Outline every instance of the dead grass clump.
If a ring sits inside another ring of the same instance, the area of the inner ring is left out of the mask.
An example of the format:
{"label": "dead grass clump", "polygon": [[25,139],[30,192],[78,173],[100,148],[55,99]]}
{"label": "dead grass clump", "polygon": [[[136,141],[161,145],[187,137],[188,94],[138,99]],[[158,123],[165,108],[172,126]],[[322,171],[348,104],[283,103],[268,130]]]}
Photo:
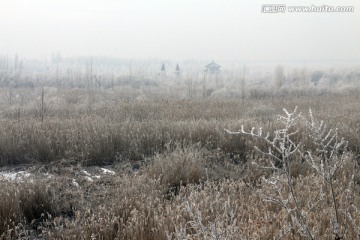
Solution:
{"label": "dead grass clump", "polygon": [[268,239],[279,238],[282,234],[282,230],[285,229],[286,224],[281,224],[284,213],[277,211],[273,211],[264,204],[256,193],[246,186],[243,181],[224,180],[217,182],[205,182],[203,186],[196,185],[192,185],[182,188],[179,195],[173,199],[174,202],[170,206],[174,212],[167,221],[173,227],[166,230],[168,239]]}
{"label": "dead grass clump", "polygon": [[15,234],[19,234],[27,229],[28,234],[32,234],[37,231],[42,222],[46,220],[53,212],[55,208],[53,201],[53,197],[52,193],[43,182],[33,181],[35,182],[0,182],[1,188],[0,203],[0,236],[6,239]]}
{"label": "dead grass clump", "polygon": [[243,137],[239,136],[231,135],[233,136],[227,136],[224,134],[219,144],[219,148],[222,150],[222,154],[228,154],[230,159],[236,164],[242,164],[246,163],[247,159],[247,154],[249,153],[248,144],[247,146],[246,141]]}
{"label": "dead grass clump", "polygon": [[163,209],[164,200],[161,186],[157,180],[149,179],[147,175],[142,175],[140,171],[138,174],[131,175],[127,174],[101,179],[82,190],[84,193],[89,191],[93,194],[87,198],[85,197],[86,202],[77,209],[73,218],[68,218],[61,216],[54,218],[54,227],[47,231],[48,238],[65,239],[133,239],[165,239],[165,234],[158,221],[160,217],[164,214]]}
{"label": "dead grass clump", "polygon": [[21,214],[20,207],[18,203],[18,197],[19,193],[18,189],[15,188],[14,185],[7,182],[0,181],[0,187],[1,191],[0,198],[0,237],[9,227],[17,224],[15,223],[21,219]]}
{"label": "dead grass clump", "polygon": [[178,194],[180,186],[185,186],[192,183],[199,183],[206,179],[206,169],[204,155],[207,150],[197,147],[199,146],[188,146],[180,147],[180,145],[176,145],[174,150],[169,150],[164,153],[156,155],[151,166],[149,167],[148,172],[149,176],[155,179],[159,179],[159,183],[163,185],[167,190],[169,194]]}
{"label": "dead grass clump", "polygon": [[53,203],[53,198],[51,190],[47,186],[44,182],[39,182],[35,183],[23,183],[18,186],[19,193],[18,200],[19,206],[23,216],[27,221],[31,223],[34,219],[38,222],[46,218],[48,214],[52,214],[54,208]]}

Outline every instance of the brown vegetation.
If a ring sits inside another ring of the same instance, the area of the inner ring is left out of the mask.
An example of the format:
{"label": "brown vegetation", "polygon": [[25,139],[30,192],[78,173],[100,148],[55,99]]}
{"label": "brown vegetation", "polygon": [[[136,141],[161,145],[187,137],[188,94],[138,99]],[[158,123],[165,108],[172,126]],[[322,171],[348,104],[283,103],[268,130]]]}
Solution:
{"label": "brown vegetation", "polygon": [[[319,175],[315,173],[304,159],[296,158],[291,174],[293,185],[291,189],[283,182],[279,182],[275,191],[271,180],[275,175],[279,181],[283,178],[274,172],[258,168],[250,162],[264,163],[268,160],[254,150],[254,146],[264,149],[268,146],[260,140],[240,135],[229,135],[224,129],[239,130],[243,124],[245,129],[262,126],[265,131],[273,132],[281,126],[276,120],[283,108],[292,109],[297,105],[299,112],[307,113],[310,107],[317,119],[325,121],[329,128],[339,128],[339,135],[348,141],[347,152],[338,156],[342,163],[333,180],[333,186],[338,206],[340,231],[344,240],[360,238],[360,174],[359,170],[360,138],[360,107],[357,94],[342,95],[265,97],[248,99],[173,99],[123,100],[115,93],[95,93],[89,98],[85,90],[59,90],[47,95],[48,88],[45,92],[43,103],[31,101],[2,106],[0,130],[0,164],[4,166],[23,164],[32,164],[28,171],[34,174],[31,181],[6,181],[0,179],[0,234],[2,239],[42,237],[46,239],[276,239],[304,239],[300,226],[286,209],[265,198],[271,196],[281,197],[289,195],[289,190],[295,191],[299,207],[314,238],[334,239],[334,214],[331,192]],[[115,170],[115,175],[103,175],[99,178],[93,177],[91,182],[82,172],[84,168],[96,175],[94,166],[110,165]],[[302,142],[308,150],[315,146],[305,126],[300,124],[296,139]],[[53,177],[44,177],[47,172]]]}

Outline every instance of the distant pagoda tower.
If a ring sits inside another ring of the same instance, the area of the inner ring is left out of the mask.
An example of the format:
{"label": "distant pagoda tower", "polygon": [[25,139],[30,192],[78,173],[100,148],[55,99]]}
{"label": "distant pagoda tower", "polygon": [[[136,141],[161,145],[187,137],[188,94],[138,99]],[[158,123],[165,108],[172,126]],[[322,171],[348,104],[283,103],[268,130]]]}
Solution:
{"label": "distant pagoda tower", "polygon": [[165,65],[163,62],[160,70],[159,75],[162,80],[166,80],[166,70]]}
{"label": "distant pagoda tower", "polygon": [[175,69],[175,76],[180,76],[180,68],[178,62]]}
{"label": "distant pagoda tower", "polygon": [[222,88],[223,86],[222,78],[220,77],[221,69],[220,71],[221,66],[214,62],[214,59],[213,61],[205,66],[204,75],[204,79],[207,79],[211,80],[210,82],[206,83],[206,80],[204,80],[204,86],[206,87],[207,83],[208,84],[215,83],[216,89]]}
{"label": "distant pagoda tower", "polygon": [[221,69],[220,71],[221,66],[215,63],[214,60],[212,62],[205,66],[205,72],[211,74],[215,74],[220,73]]}

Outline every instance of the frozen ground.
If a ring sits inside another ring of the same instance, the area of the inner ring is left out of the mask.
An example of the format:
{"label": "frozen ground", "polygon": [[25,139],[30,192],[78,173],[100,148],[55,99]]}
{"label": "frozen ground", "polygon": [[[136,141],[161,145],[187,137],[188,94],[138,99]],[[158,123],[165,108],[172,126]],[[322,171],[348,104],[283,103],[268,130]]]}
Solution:
{"label": "frozen ground", "polygon": [[[30,181],[39,176],[47,178],[52,178],[54,175],[50,172],[45,172],[39,173],[39,171],[34,171],[34,169],[30,167],[12,168],[7,167],[0,169],[0,181]],[[80,179],[84,179],[91,183],[95,179],[99,179],[104,176],[110,176],[115,175],[114,171],[108,168],[92,167],[88,169],[77,170],[79,169],[73,169],[73,171],[70,171],[73,176],[73,185],[79,187],[78,180]],[[69,173],[69,169],[67,169],[66,173]]]}

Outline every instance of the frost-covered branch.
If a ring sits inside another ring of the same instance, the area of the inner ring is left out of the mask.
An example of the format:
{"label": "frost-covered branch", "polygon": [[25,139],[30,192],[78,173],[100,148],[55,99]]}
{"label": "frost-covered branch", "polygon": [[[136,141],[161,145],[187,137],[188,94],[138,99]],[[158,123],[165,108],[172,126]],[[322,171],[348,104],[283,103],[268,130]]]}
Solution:
{"label": "frost-covered branch", "polygon": [[[289,112],[285,109],[283,109],[285,116],[279,115],[278,120],[284,127],[275,131],[274,131],[272,139],[269,132],[264,137],[262,127],[256,132],[254,127],[249,131],[245,131],[243,126],[241,126],[241,130],[233,132],[226,129],[224,130],[230,134],[240,134],[247,135],[265,142],[269,147],[267,151],[255,147],[256,150],[269,159],[268,165],[262,167],[260,164],[254,163],[255,165],[264,169],[274,170],[285,176],[287,186],[288,190],[288,194],[285,199],[277,197],[269,196],[264,197],[264,200],[276,203],[285,208],[292,217],[296,218],[300,225],[301,229],[305,230],[307,236],[313,240],[313,236],[308,226],[307,226],[305,217],[300,208],[294,188],[293,180],[291,175],[292,169],[292,156],[297,153],[298,153],[301,146],[301,142],[297,142],[292,139],[299,133],[297,129],[293,130],[297,121],[301,117],[301,113],[297,113],[297,108],[296,106],[293,112]],[[273,188],[278,191],[278,195],[282,196],[277,186],[273,184]],[[295,206],[293,209],[289,208],[289,204]]]}
{"label": "frost-covered branch", "polygon": [[325,182],[329,185],[336,218],[334,224],[334,231],[337,239],[341,239],[342,235],[339,228],[340,221],[339,212],[338,202],[336,198],[337,194],[334,187],[334,182],[333,180],[336,173],[342,165],[345,158],[342,154],[346,151],[347,146],[347,142],[342,137],[340,140],[338,133],[338,129],[328,129],[326,124],[322,121],[316,123],[313,116],[311,109],[309,111],[309,120],[304,118],[307,127],[310,131],[310,137],[312,141],[316,147],[314,153],[307,151],[304,158],[313,170],[323,178]]}

